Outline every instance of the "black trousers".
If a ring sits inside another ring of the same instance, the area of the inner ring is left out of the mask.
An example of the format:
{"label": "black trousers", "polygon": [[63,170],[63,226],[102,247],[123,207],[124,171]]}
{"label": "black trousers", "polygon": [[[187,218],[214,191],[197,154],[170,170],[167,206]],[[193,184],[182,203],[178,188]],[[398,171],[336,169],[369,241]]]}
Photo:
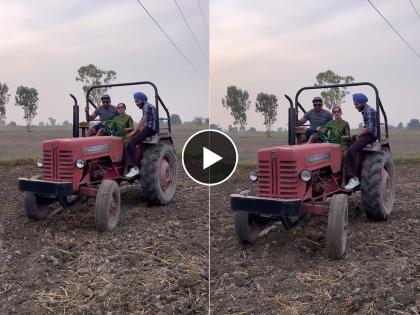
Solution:
{"label": "black trousers", "polygon": [[369,133],[362,136],[354,143],[350,146],[347,152],[346,159],[346,175],[350,177],[359,177],[361,173],[362,162],[361,159],[361,151],[366,145],[376,141],[377,138],[371,133]]}
{"label": "black trousers", "polygon": [[135,165],[136,155],[136,146],[142,143],[146,138],[151,136],[155,134],[157,132],[152,129],[148,127],[145,127],[142,131],[137,133],[127,144],[125,158],[126,156],[126,165],[131,166]]}

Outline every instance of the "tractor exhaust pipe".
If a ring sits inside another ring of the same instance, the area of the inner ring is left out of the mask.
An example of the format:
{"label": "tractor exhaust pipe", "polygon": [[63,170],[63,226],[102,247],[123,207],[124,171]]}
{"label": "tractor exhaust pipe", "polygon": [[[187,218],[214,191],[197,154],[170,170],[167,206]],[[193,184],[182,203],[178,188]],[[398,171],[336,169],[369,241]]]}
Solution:
{"label": "tractor exhaust pipe", "polygon": [[73,110],[73,138],[78,138],[79,136],[79,108],[78,103],[76,97],[72,94],[70,94],[70,96],[73,100],[74,101]]}

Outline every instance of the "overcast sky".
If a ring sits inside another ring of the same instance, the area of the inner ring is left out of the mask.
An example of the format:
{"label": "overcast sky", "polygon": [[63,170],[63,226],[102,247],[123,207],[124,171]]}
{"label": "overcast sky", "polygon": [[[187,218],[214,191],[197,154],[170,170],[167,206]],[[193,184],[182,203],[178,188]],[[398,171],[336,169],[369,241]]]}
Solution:
{"label": "overcast sky", "polygon": [[[283,95],[287,94],[293,97],[300,87],[314,84],[316,75],[329,69],[340,75],[353,75],[357,81],[369,81],[378,86],[382,102],[387,112],[389,123],[396,125],[401,121],[405,123],[414,117],[420,119],[420,60],[403,43],[366,0],[344,1],[321,1],[303,0],[289,1],[267,0],[263,1],[245,0],[212,0],[210,4],[210,16],[211,36],[210,40],[211,76],[211,121],[226,127],[233,122],[229,112],[222,107],[221,99],[226,93],[227,85],[236,85],[249,91],[252,104],[248,114],[248,127],[253,126],[263,130],[263,120],[260,114],[255,113],[255,98],[260,91],[276,94],[279,99],[279,110],[274,128],[286,126],[288,104]],[[372,1],[415,49],[420,55],[420,20],[416,15],[409,1],[374,0]],[[354,108],[350,95],[347,103],[343,105],[343,118],[348,120],[353,128],[361,121],[361,116]],[[310,108],[310,101],[316,92],[306,92],[300,102]],[[368,89],[358,89],[350,92],[364,91],[373,100],[373,93]],[[413,0],[414,4],[420,12],[420,0]]]}
{"label": "overcast sky", "polygon": [[[199,77],[157,27],[136,0],[76,0],[72,1],[46,0],[29,1],[25,0],[6,1],[0,0],[0,82],[8,84],[11,96],[7,109],[7,121],[24,122],[22,110],[14,105],[14,93],[19,85],[34,87],[39,91],[39,110],[34,122],[45,121],[51,116],[61,123],[65,120],[72,121],[72,102],[68,94],[72,93],[76,95],[80,103],[84,105],[82,83],[74,81],[80,66],[92,63],[104,70],[111,69],[117,71],[117,79],[114,83],[149,80],[157,84],[161,96],[171,112],[179,114],[183,120],[191,120],[196,116],[208,116],[208,59],[202,57],[173,0],[162,1],[142,0],[143,4],[172,38],[202,75],[204,79]],[[196,0],[178,0],[179,5],[205,53],[208,57],[208,32]],[[137,89],[132,87],[119,90],[115,89],[110,92],[114,104],[121,101],[125,102],[128,106],[127,112],[137,119],[142,116],[133,104],[132,94]],[[199,0],[207,20],[208,22],[208,0]],[[146,93],[151,96],[151,91],[146,89]]]}

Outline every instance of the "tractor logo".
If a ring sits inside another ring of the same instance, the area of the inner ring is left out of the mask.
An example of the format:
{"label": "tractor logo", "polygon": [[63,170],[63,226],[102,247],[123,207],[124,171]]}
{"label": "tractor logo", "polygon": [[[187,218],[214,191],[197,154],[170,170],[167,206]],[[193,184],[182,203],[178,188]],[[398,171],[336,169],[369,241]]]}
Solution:
{"label": "tractor logo", "polygon": [[102,152],[106,152],[110,151],[110,145],[108,144],[102,144],[104,145],[99,145],[88,147],[86,147],[83,151],[84,154],[92,154]]}
{"label": "tractor logo", "polygon": [[311,164],[316,162],[323,161],[327,161],[331,159],[331,153],[329,152],[323,152],[325,153],[321,153],[309,156],[306,159],[307,163]]}

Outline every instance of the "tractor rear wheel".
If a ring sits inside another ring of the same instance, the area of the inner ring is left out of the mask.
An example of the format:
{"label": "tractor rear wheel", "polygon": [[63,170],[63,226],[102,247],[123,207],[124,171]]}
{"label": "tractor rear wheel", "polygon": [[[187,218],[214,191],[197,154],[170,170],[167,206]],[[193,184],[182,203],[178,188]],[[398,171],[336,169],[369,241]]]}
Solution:
{"label": "tractor rear wheel", "polygon": [[41,221],[47,219],[49,216],[50,210],[49,206],[51,202],[48,202],[44,200],[39,196],[32,192],[24,192],[23,196],[24,206],[24,210],[25,214],[30,220]]}
{"label": "tractor rear wheel", "polygon": [[363,208],[368,218],[379,221],[387,219],[391,214],[395,200],[395,170],[393,161],[389,150],[386,149],[382,151],[369,154],[365,157],[363,164],[361,180],[361,192]]}
{"label": "tractor rear wheel", "polygon": [[234,224],[237,238],[240,244],[249,244],[253,245],[256,241],[261,230],[261,227],[258,223],[258,218],[256,215],[249,213],[245,211],[234,211]]}
{"label": "tractor rear wheel", "polygon": [[144,197],[147,200],[152,204],[161,205],[165,205],[171,202],[175,194],[177,183],[177,159],[172,145],[160,143],[159,144],[146,146],[142,157],[140,172],[140,181],[143,189]]}
{"label": "tractor rear wheel", "polygon": [[341,258],[344,254],[346,246],[347,233],[348,223],[348,208],[347,195],[343,194],[339,194],[333,196],[330,204],[328,218],[327,237],[326,235],[327,242],[327,246],[328,256],[333,259],[337,259]]}
{"label": "tractor rear wheel", "polygon": [[115,228],[119,221],[121,209],[121,204],[120,189],[118,185],[115,181],[111,180],[104,180],[99,187],[96,199],[95,210],[95,217],[96,229],[100,232],[111,231]]}

